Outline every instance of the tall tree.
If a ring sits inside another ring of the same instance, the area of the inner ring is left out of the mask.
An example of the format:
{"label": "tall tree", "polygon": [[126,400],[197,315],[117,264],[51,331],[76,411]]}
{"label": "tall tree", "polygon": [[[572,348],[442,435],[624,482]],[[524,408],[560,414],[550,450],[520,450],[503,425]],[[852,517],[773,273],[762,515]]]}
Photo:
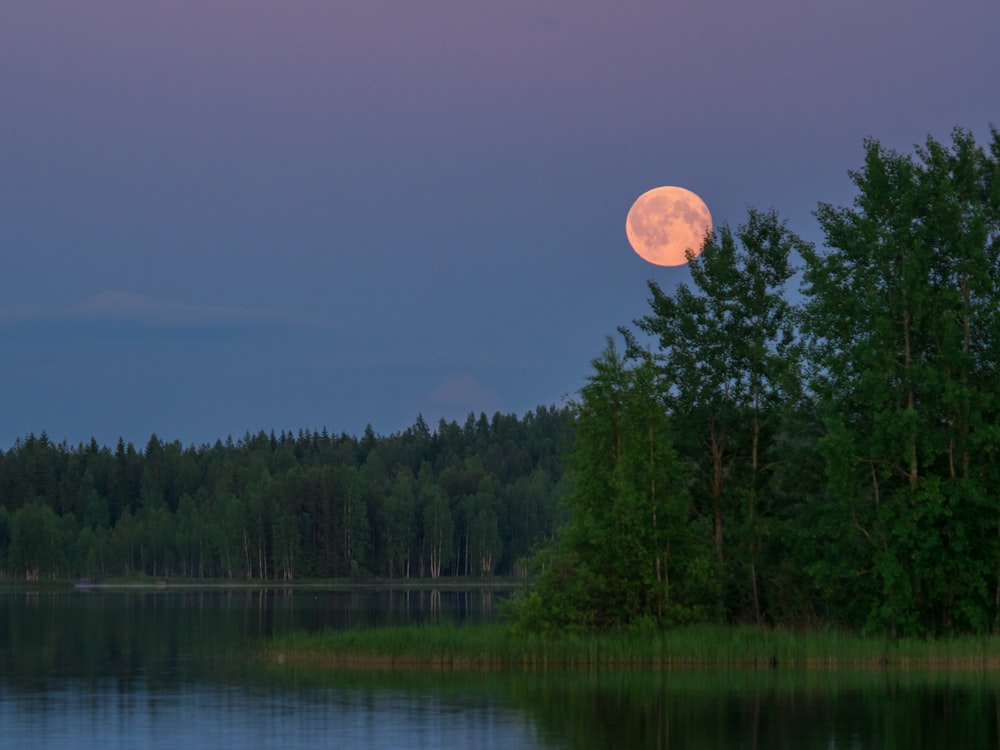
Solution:
{"label": "tall tree", "polygon": [[540,562],[545,566],[534,589],[516,607],[519,627],[527,629],[604,628],[627,625],[646,618],[662,622],[690,619],[703,606],[708,589],[708,545],[699,548],[696,535],[691,534],[690,505],[681,467],[672,448],[669,422],[651,360],[629,368],[611,339],[593,363],[594,371],[583,388],[576,406],[576,438],[570,466],[570,520],[554,548],[542,551]]}
{"label": "tall tree", "polygon": [[391,580],[397,575],[408,577],[410,572],[409,562],[415,527],[415,489],[416,481],[410,469],[402,466],[397,472],[383,499],[380,509],[378,523],[385,562],[385,570]]}
{"label": "tall tree", "polygon": [[[702,254],[689,260],[694,289],[680,283],[673,293],[667,293],[654,281],[649,282],[651,313],[634,322],[641,332],[653,337],[659,346],[655,354],[667,403],[679,430],[678,451],[691,465],[698,482],[692,489],[700,512],[710,519],[716,557],[734,594],[730,606],[738,610],[748,608],[758,622],[762,621],[760,553],[766,522],[761,504],[773,465],[769,452],[785,402],[798,391],[798,358],[795,348],[794,310],[785,297],[785,285],[795,272],[791,255],[808,251],[808,246],[774,213],[749,209],[747,221],[734,231],[726,225],[707,237]],[[634,335],[624,329],[631,354],[643,353]]]}
{"label": "tall tree", "polygon": [[448,501],[443,491],[436,484],[423,487],[420,492],[419,503],[421,508],[423,525],[423,540],[421,557],[427,561],[430,578],[440,578],[443,569],[451,560],[453,552],[452,542],[453,528],[453,520]]}
{"label": "tall tree", "polygon": [[[849,209],[821,204],[817,212],[829,250],[806,253],[807,321],[816,367],[813,386],[823,410],[825,433],[822,444],[829,472],[829,519],[847,553],[838,558],[853,568],[854,596],[864,595],[870,624],[897,632],[945,632],[955,628],[983,630],[1000,615],[1000,497],[997,493],[1000,401],[998,331],[1000,327],[1000,135],[994,128],[990,153],[977,146],[971,134],[956,128],[949,146],[930,138],[910,156],[867,140],[863,168],[850,173],[859,193]],[[851,572],[826,567],[822,573],[850,578]]]}
{"label": "tall tree", "polygon": [[46,578],[56,578],[66,561],[66,539],[62,533],[62,525],[59,518],[47,504],[38,500],[23,505],[10,516],[10,543],[9,554],[12,568],[30,581],[37,581]]}

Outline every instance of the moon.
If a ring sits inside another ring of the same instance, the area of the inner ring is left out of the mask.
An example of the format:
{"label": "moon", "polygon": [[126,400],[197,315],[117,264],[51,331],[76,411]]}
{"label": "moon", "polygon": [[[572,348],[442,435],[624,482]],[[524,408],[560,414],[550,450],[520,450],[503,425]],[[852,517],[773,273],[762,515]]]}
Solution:
{"label": "moon", "polygon": [[626,232],[629,242],[636,253],[650,263],[662,266],[678,266],[687,263],[686,250],[691,249],[695,256],[700,255],[706,234],[712,230],[712,218],[707,206],[698,195],[684,188],[673,186],[665,186],[652,189],[639,196],[629,210],[626,221]]}

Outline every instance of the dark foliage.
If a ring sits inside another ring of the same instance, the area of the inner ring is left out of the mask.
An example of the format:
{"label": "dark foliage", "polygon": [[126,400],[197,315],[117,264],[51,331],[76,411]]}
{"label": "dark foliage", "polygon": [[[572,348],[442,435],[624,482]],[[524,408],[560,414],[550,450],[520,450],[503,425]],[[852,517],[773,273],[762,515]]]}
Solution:
{"label": "dark foliage", "polygon": [[363,437],[312,431],[250,434],[196,447],[163,442],[154,434],[142,451],[120,439],[114,449],[91,442],[73,447],[31,433],[0,454],[0,575],[27,579],[132,576],[253,579],[281,579],[378,576],[382,578],[511,575],[524,571],[523,560],[537,545],[552,537],[558,518],[564,456],[571,441],[572,418],[567,408],[541,407],[524,415],[469,415],[464,425],[442,422],[432,431],[420,416],[409,430],[382,437],[367,429]]}

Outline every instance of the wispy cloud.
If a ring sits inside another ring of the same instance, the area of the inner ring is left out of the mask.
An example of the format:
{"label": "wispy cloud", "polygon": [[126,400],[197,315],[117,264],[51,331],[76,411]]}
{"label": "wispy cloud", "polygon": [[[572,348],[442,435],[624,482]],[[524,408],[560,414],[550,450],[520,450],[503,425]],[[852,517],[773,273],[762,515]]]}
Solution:
{"label": "wispy cloud", "polygon": [[439,383],[431,392],[428,397],[431,403],[447,410],[465,413],[469,411],[483,411],[490,413],[497,410],[499,402],[497,395],[473,376],[465,374],[460,374],[448,377]]}
{"label": "wispy cloud", "polygon": [[275,322],[281,318],[279,314],[260,309],[193,304],[155,298],[151,296],[108,289],[78,303],[65,306],[41,305],[17,305],[0,308],[0,323],[59,322],[96,322],[121,323],[154,327],[186,327],[240,325],[254,323]]}

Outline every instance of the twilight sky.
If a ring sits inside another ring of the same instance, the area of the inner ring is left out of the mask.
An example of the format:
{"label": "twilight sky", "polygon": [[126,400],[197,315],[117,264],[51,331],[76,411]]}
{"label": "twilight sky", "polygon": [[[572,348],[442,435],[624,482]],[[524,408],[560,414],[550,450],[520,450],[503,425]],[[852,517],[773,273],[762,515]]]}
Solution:
{"label": "twilight sky", "polygon": [[690,278],[686,269],[649,266],[630,250],[623,230],[627,209],[639,194],[660,184],[686,186],[707,201],[717,225],[742,223],[748,206],[776,209],[806,240],[821,240],[812,212],[819,201],[847,204],[853,196],[847,170],[859,167],[866,135],[901,150],[962,125],[985,143],[990,122],[1000,123],[1000,1],[852,0],[824,4],[790,0],[513,0],[483,3],[476,0],[170,0],[9,0],[0,14],[0,450],[32,431],[58,441],[114,443],[121,436],[143,448],[150,435],[196,444],[264,429],[397,432],[423,414],[428,423],[560,403],[581,386],[607,335],[648,311],[646,281],[654,277],[666,290]]}

